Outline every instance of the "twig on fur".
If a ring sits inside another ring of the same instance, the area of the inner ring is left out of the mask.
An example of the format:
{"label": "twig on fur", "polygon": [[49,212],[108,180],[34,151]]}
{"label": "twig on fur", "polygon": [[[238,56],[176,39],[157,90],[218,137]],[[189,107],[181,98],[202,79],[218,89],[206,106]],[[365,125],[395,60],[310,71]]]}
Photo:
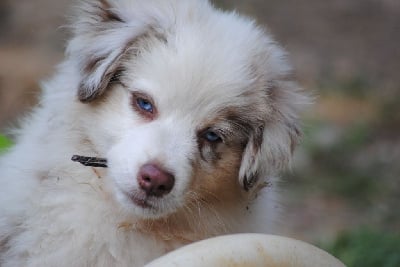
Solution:
{"label": "twig on fur", "polygon": [[96,167],[100,167],[107,168],[108,167],[107,163],[107,159],[103,158],[93,157],[88,157],[76,155],[73,155],[71,159],[72,161],[81,163],[82,165],[87,166]]}

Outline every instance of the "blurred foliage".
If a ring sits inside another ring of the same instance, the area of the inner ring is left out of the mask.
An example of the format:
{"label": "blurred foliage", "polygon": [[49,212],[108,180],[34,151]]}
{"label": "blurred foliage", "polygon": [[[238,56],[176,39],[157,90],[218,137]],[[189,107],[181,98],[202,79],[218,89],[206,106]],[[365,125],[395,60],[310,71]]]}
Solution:
{"label": "blurred foliage", "polygon": [[12,146],[12,141],[8,139],[8,138],[1,134],[0,135],[0,153],[4,152],[7,149],[11,146]]}
{"label": "blurred foliage", "polygon": [[392,133],[400,134],[400,89],[399,87],[398,94],[399,95],[396,95],[387,99],[383,100],[381,106],[381,112],[380,116],[381,120],[381,124],[387,129],[392,129],[396,130]]}
{"label": "blurred foliage", "polygon": [[368,229],[360,229],[353,231],[341,233],[334,242],[323,247],[329,252],[342,260],[347,267],[400,267],[400,233],[389,233],[381,231]]}
{"label": "blurred foliage", "polygon": [[359,75],[355,74],[350,77],[340,79],[339,81],[336,77],[331,77],[328,75],[322,75],[318,78],[318,82],[317,84],[319,93],[326,93],[326,92],[338,94],[344,94],[350,97],[358,98],[363,99],[371,95],[374,90],[370,80],[364,75],[359,74]]}
{"label": "blurred foliage", "polygon": [[361,123],[350,127],[341,131],[336,139],[327,144],[322,145],[314,140],[319,133],[320,129],[326,127],[325,123],[319,122],[314,122],[312,126],[307,128],[305,134],[304,146],[307,151],[311,166],[296,173],[298,182],[300,187],[307,187],[311,183],[321,188],[324,192],[346,198],[349,200],[363,203],[380,191],[379,181],[376,177],[378,170],[372,166],[368,167],[364,166],[358,168],[354,166],[354,159],[357,155],[373,138],[373,132],[369,125]]}

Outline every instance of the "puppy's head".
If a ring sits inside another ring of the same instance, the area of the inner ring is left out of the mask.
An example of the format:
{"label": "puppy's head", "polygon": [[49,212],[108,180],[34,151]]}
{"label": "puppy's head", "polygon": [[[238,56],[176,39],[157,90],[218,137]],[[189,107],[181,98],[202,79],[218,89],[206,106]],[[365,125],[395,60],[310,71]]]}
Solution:
{"label": "puppy's head", "polygon": [[290,69],[284,59],[285,54],[264,31],[254,25],[252,21],[232,13],[224,13],[214,9],[207,1],[175,1],[98,0],[85,2],[78,18],[74,25],[74,37],[68,47],[69,61],[79,72],[78,98],[86,110],[82,116],[88,137],[100,155],[106,155],[109,161],[109,173],[115,188],[116,195],[121,204],[135,214],[144,218],[158,218],[179,212],[189,212],[193,208],[237,205],[244,207],[258,189],[280,170],[287,166],[300,134],[297,116],[306,99],[290,79]]}

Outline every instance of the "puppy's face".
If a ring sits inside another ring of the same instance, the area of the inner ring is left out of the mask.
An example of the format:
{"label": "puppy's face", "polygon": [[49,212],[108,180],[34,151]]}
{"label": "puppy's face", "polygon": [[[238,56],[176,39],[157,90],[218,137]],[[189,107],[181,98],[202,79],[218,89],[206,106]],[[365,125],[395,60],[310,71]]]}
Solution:
{"label": "puppy's face", "polygon": [[[96,108],[96,112],[110,112],[111,103],[115,103],[111,114],[101,116],[121,123],[125,127],[117,126],[117,132],[110,129],[101,130],[114,137],[107,150],[110,176],[114,179],[117,197],[122,204],[130,210],[143,217],[156,217],[163,216],[181,209],[192,208],[197,202],[222,203],[243,202],[247,184],[239,181],[239,172],[245,148],[248,144],[257,150],[261,143],[265,117],[269,111],[265,92],[257,89],[249,70],[242,72],[235,68],[226,68],[226,60],[208,56],[209,48],[205,49],[196,59],[192,55],[198,51],[177,50],[177,44],[170,44],[160,41],[147,50],[141,51],[141,55],[128,55],[122,65],[117,82],[109,88],[102,101]],[[108,125],[107,121],[98,124]],[[186,45],[193,41],[187,40]]]}
{"label": "puppy's face", "polygon": [[130,105],[132,120],[116,139],[111,146],[108,154],[110,175],[114,179],[117,196],[121,203],[134,212],[145,217],[159,217],[176,211],[183,208],[193,201],[223,201],[220,195],[241,198],[241,186],[238,179],[242,155],[248,139],[248,134],[244,125],[238,125],[239,121],[229,117],[221,106],[219,111],[209,112],[206,107],[200,108],[199,103],[179,104],[193,101],[193,96],[183,94],[172,101],[152,93],[152,89],[141,87],[139,92],[136,85],[134,90],[119,87],[113,90],[123,90],[124,98],[130,98]]}
{"label": "puppy's face", "polygon": [[[179,211],[189,211],[198,205],[246,205],[252,191],[287,164],[299,134],[296,123],[296,112],[301,98],[292,83],[287,80],[288,67],[282,58],[283,52],[259,29],[252,22],[231,14],[220,13],[202,1],[176,5],[175,10],[165,9],[162,3],[143,10],[138,21],[137,9],[131,6],[121,7],[130,1],[102,1],[87,5],[85,11],[91,14],[90,19],[84,18],[76,24],[76,36],[71,42],[69,48],[72,62],[80,64],[83,71],[77,94],[87,110],[84,121],[92,121],[86,127],[88,137],[99,153],[106,155],[109,161],[109,176],[113,181],[116,197],[126,209],[143,218],[160,218]],[[89,38],[93,47],[88,50]],[[90,27],[86,31],[79,27]]]}

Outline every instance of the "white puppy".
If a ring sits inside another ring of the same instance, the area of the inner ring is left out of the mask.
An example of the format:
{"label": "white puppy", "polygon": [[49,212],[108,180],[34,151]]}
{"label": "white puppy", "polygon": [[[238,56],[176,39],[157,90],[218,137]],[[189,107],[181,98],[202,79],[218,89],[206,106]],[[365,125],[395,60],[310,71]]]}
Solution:
{"label": "white puppy", "polygon": [[[217,10],[204,0],[88,0],[81,3],[72,26],[73,38],[68,44],[66,58],[53,78],[44,84],[40,104],[25,122],[17,137],[16,144],[0,161],[0,263],[2,267],[23,266],[139,266],[175,248],[194,241],[222,234],[245,232],[271,232],[276,202],[274,189],[277,173],[287,165],[299,137],[298,113],[307,99],[291,80],[290,68],[285,60],[285,52],[260,28],[250,19]],[[85,167],[70,160],[73,154],[108,158],[108,168]]]}

